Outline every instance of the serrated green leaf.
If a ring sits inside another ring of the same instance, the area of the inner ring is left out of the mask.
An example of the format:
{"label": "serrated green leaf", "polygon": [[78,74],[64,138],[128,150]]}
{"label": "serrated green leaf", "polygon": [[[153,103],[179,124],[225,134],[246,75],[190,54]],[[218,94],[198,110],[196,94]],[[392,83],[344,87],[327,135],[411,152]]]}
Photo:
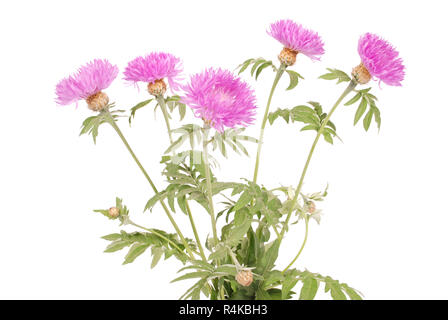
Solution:
{"label": "serrated green leaf", "polygon": [[109,253],[118,251],[130,245],[131,244],[129,241],[125,240],[118,240],[109,244],[104,252]]}
{"label": "serrated green leaf", "polygon": [[134,243],[125,257],[125,262],[124,260],[123,264],[127,264],[132,263],[135,259],[146,251],[146,250],[150,245],[147,243]]}
{"label": "serrated green leaf", "polygon": [[313,300],[318,290],[319,286],[319,282],[315,279],[309,276],[308,278],[307,276],[303,282],[303,285],[301,290],[299,299],[302,300]]}

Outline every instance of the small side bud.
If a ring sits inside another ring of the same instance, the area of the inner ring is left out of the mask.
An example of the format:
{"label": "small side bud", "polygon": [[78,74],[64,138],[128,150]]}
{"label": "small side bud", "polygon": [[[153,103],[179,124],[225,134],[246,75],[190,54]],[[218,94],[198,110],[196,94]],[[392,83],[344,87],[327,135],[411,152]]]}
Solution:
{"label": "small side bud", "polygon": [[251,285],[250,284],[253,282],[253,275],[251,270],[243,270],[239,271],[235,278],[237,282],[241,285],[246,287]]}
{"label": "small side bud", "polygon": [[86,98],[86,101],[90,110],[99,112],[100,111],[106,108],[106,107],[109,103],[109,97],[104,93],[100,91]]}
{"label": "small side bud", "polygon": [[309,201],[307,204],[309,214],[310,213],[311,214],[315,213],[316,209],[316,206],[314,202],[313,201]]}
{"label": "small side bud", "polygon": [[372,76],[362,62],[359,65],[352,69],[352,75],[356,81],[360,84],[366,84],[371,80]]}
{"label": "small side bud", "polygon": [[163,79],[158,79],[160,80],[156,80],[152,83],[148,83],[148,92],[152,95],[158,97],[156,96],[161,96],[165,94],[167,88],[165,83]]}
{"label": "small side bud", "polygon": [[110,217],[113,218],[117,218],[119,216],[120,212],[118,208],[116,207],[113,207],[109,208],[108,212]]}
{"label": "small side bud", "polygon": [[291,66],[295,64],[297,55],[300,52],[287,48],[288,47],[284,47],[282,51],[280,53],[278,57],[280,62],[286,65],[287,66]]}

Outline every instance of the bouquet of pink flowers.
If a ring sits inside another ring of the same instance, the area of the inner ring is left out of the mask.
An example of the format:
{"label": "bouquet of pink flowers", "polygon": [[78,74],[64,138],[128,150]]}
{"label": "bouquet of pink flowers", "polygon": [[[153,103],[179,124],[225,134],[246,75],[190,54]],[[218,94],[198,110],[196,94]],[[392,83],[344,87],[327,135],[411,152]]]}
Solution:
{"label": "bouquet of pink flowers", "polygon": [[[358,104],[354,119],[355,126],[361,119],[366,132],[370,127],[373,119],[380,128],[381,119],[376,97],[371,92],[371,88],[358,88],[374,79],[392,86],[400,86],[404,76],[404,66],[395,49],[387,42],[376,35],[368,33],[359,38],[358,49],[362,63],[353,68],[351,75],[337,69],[331,69],[319,78],[348,84],[341,95],[326,113],[318,102],[311,102],[288,109],[269,110],[280,77],[288,74],[290,82],[286,90],[293,90],[304,77],[292,69],[296,62],[297,55],[302,54],[317,61],[324,52],[323,42],[318,34],[290,20],[281,20],[272,24],[267,32],[284,46],[279,55],[279,64],[261,58],[245,60],[238,68],[240,74],[248,70],[256,80],[265,69],[271,69],[275,75],[264,113],[258,139],[244,135],[245,127],[254,123],[256,111],[256,99],[253,89],[233,72],[221,69],[207,68],[184,81],[181,60],[169,53],[157,52],[131,60],[123,72],[124,80],[134,84],[145,83],[151,98],[137,104],[129,110],[129,125],[139,109],[152,105],[161,110],[166,125],[168,146],[161,159],[167,184],[163,189],[157,187],[124,136],[117,122],[127,111],[118,109],[105,92],[119,73],[118,67],[105,60],[95,60],[80,68],[78,72],[60,81],[56,86],[57,104],[68,105],[84,99],[95,114],[83,121],[81,134],[90,134],[95,142],[101,124],[111,124],[154,192],[146,204],[144,211],[160,206],[171,223],[174,230],[166,231],[142,226],[135,223],[122,199],[116,198],[115,206],[102,210],[94,210],[111,219],[134,227],[139,230],[131,233],[122,231],[104,236],[110,242],[105,252],[114,252],[128,248],[124,263],[131,263],[147,251],[152,255],[152,268],[162,259],[176,258],[186,265],[179,271],[183,274],[172,281],[195,279],[194,285],[181,295],[181,299],[199,299],[202,295],[210,299],[290,299],[297,294],[299,299],[314,299],[321,283],[333,299],[361,299],[361,293],[344,283],[318,273],[292,268],[306,245],[309,221],[320,222],[321,212],[316,204],[327,196],[327,191],[307,193],[302,188],[315,149],[321,137],[331,145],[338,136],[335,125],[331,120],[332,115],[347,97],[346,106]],[[275,122],[281,116],[287,123],[298,122],[303,124],[301,131],[316,131],[296,188],[282,187],[269,188],[258,183],[258,176],[266,124]],[[221,181],[212,173],[218,163],[211,153],[216,150],[226,156],[228,151],[249,155],[245,143],[258,144],[253,176],[237,182]],[[275,266],[279,251],[290,224],[303,221],[305,228],[304,239],[287,266]],[[178,112],[182,122],[189,106],[195,117],[202,120],[201,125],[189,123],[172,129],[173,112]],[[210,219],[211,232],[207,233],[196,228],[195,220],[199,215]],[[179,225],[173,214],[177,209],[189,217],[190,226]],[[187,227],[192,229],[194,240],[183,236]],[[192,212],[190,202],[197,202],[201,210]],[[203,244],[200,234],[210,234]]]}

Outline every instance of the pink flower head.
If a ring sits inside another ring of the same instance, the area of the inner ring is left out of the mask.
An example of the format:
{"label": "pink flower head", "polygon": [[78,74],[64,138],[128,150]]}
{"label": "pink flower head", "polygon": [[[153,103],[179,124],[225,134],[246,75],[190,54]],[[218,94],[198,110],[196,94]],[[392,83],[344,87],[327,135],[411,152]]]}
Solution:
{"label": "pink flower head", "polygon": [[317,32],[307,29],[291,20],[280,20],[270,25],[270,29],[266,32],[281,43],[287,48],[304,54],[313,60],[320,60],[320,56],[324,54],[323,42]]}
{"label": "pink flower head", "polygon": [[118,74],[118,68],[116,65],[112,65],[108,60],[102,60],[96,59],[79,68],[78,72],[60,81],[56,87],[56,93],[57,97],[56,102],[61,105],[67,105],[82,99],[85,99],[109,87]]}
{"label": "pink flower head", "polygon": [[200,73],[191,76],[190,83],[182,87],[185,93],[181,100],[193,109],[196,117],[201,118],[220,132],[223,132],[225,126],[233,128],[238,125],[245,126],[253,123],[256,109],[254,92],[249,85],[237,77],[227,70],[209,68]]}
{"label": "pink flower head", "polygon": [[399,53],[392,45],[378,36],[373,34],[368,33],[360,37],[358,44],[358,52],[361,58],[362,63],[372,76],[389,85],[396,86],[401,86],[401,82],[404,78],[404,67],[402,59],[398,57]]}
{"label": "pink flower head", "polygon": [[171,90],[179,90],[179,82],[181,81],[180,74],[183,71],[180,59],[168,53],[160,52],[153,52],[143,57],[138,57],[129,62],[124,72],[125,80],[133,82],[135,84],[140,81],[148,83],[153,83],[157,80],[162,80],[166,77]]}

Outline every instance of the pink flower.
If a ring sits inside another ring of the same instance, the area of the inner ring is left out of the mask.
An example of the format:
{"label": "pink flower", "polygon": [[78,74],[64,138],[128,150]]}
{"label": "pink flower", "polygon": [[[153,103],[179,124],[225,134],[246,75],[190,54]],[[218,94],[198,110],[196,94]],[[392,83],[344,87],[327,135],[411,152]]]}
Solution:
{"label": "pink flower", "polygon": [[154,83],[158,80],[162,80],[167,78],[171,90],[179,90],[179,82],[181,81],[180,74],[183,71],[180,59],[168,53],[160,52],[153,52],[143,57],[138,57],[129,62],[124,72],[125,80],[133,82],[135,84],[140,81],[148,83]]}
{"label": "pink flower", "polygon": [[378,36],[373,34],[368,33],[360,37],[358,44],[358,52],[361,58],[362,63],[372,76],[389,85],[396,86],[401,86],[401,82],[404,78],[404,67],[402,59],[398,57],[399,54],[392,45]]}
{"label": "pink flower", "polygon": [[77,73],[62,80],[56,85],[56,96],[57,94],[56,102],[61,105],[67,105],[82,99],[86,99],[96,94],[109,87],[118,74],[118,68],[116,65],[112,65],[109,61],[96,59],[93,61],[88,63],[84,66],[80,67]]}
{"label": "pink flower", "polygon": [[250,88],[248,84],[232,74],[231,72],[226,70],[209,68],[200,73],[191,76],[190,83],[182,87],[185,93],[181,100],[192,108],[196,117],[201,118],[217,130],[222,133],[225,127],[229,127],[233,128],[238,125],[245,126],[253,123],[256,109],[254,91]]}
{"label": "pink flower", "polygon": [[317,32],[307,29],[291,20],[280,20],[270,25],[270,27],[267,33],[284,45],[288,49],[304,54],[313,60],[320,60],[320,56],[324,54],[325,51],[323,47],[323,43]]}

